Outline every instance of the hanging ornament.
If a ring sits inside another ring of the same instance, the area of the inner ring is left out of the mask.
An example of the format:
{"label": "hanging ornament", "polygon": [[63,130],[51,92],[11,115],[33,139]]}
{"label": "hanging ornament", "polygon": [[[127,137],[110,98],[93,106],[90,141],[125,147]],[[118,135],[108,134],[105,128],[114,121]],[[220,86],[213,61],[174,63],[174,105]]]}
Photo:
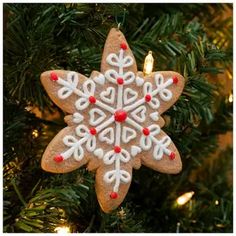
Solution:
{"label": "hanging ornament", "polygon": [[132,168],[138,169],[142,164],[162,173],[176,174],[181,171],[182,165],[179,153],[169,136],[162,129],[164,121],[161,115],[175,103],[182,92],[184,85],[184,78],[176,72],[165,71],[155,72],[145,78],[144,72],[138,72],[134,56],[121,31],[117,29],[111,29],[106,41],[101,62],[101,72],[93,71],[89,79],[81,74],[72,71],[56,70],[44,72],[41,76],[42,83],[51,99],[64,111],[68,113],[64,121],[69,125],[60,131],[50,143],[44,153],[42,160],[42,168],[53,173],[66,173],[74,170],[84,165],[91,171],[96,171],[96,183],[95,187],[99,203],[103,211],[110,212],[121,204],[127,193],[132,179]]}
{"label": "hanging ornament", "polygon": [[154,59],[152,55],[152,51],[149,51],[147,56],[145,58],[143,71],[144,75],[148,75],[152,73],[153,69]]}

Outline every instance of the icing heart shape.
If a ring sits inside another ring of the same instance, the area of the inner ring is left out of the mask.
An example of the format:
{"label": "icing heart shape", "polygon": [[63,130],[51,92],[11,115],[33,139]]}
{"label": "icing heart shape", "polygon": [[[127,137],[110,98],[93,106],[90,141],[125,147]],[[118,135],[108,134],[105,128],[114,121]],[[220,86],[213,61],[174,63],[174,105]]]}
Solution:
{"label": "icing heart shape", "polygon": [[113,104],[115,99],[115,88],[111,87],[108,87],[105,91],[101,92],[100,96],[102,100],[110,104]]}
{"label": "icing heart shape", "polygon": [[152,120],[154,121],[158,121],[159,119],[159,113],[158,112],[154,112],[149,115]]}
{"label": "icing heart shape", "polygon": [[106,114],[101,110],[97,108],[94,108],[90,110],[89,113],[90,117],[89,121],[90,125],[95,126],[102,122],[106,117]]}
{"label": "icing heart shape", "polygon": [[150,107],[154,109],[158,109],[160,105],[160,103],[158,99],[159,98],[151,98],[153,99],[149,102],[148,103]]}
{"label": "icing heart shape", "polygon": [[127,143],[131,140],[135,138],[136,138],[137,134],[135,130],[128,127],[124,126],[122,132],[122,141],[125,143]]}
{"label": "icing heart shape", "polygon": [[99,75],[94,77],[93,80],[97,83],[101,85],[104,85],[105,83],[105,79],[104,75],[100,73]]}
{"label": "icing heart shape", "polygon": [[100,159],[102,159],[104,154],[103,149],[99,148],[100,149],[96,149],[94,152],[94,155],[98,157]]}
{"label": "icing heart shape", "polygon": [[131,154],[132,156],[136,156],[138,154],[142,151],[140,147],[133,145],[131,147]]}
{"label": "icing heart shape", "polygon": [[113,144],[114,142],[114,129],[111,127],[104,129],[99,135],[98,137],[101,142],[106,142],[108,144]]}
{"label": "icing heart shape", "polygon": [[138,86],[142,86],[144,82],[144,79],[140,77],[137,76],[135,80],[135,81],[137,85]]}
{"label": "icing heart shape", "polygon": [[146,108],[145,106],[141,106],[139,107],[132,112],[131,111],[131,115],[136,121],[140,122],[144,122],[146,117]]}
{"label": "icing heart shape", "polygon": [[135,91],[129,88],[126,88],[124,91],[124,104],[126,105],[130,103],[135,101],[137,99],[138,95],[139,94]]}

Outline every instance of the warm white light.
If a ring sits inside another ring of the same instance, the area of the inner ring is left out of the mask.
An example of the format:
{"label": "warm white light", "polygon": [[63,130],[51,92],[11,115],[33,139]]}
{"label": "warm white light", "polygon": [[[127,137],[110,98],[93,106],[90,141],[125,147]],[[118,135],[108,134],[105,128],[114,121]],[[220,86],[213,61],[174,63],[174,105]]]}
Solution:
{"label": "warm white light", "polygon": [[194,194],[194,192],[192,191],[190,192],[185,193],[179,197],[178,197],[176,201],[178,205],[183,205],[187,203],[192,197]]}
{"label": "warm white light", "polygon": [[55,228],[54,232],[55,231],[59,234],[66,234],[70,233],[70,228],[66,226],[64,226],[60,227]]}
{"label": "warm white light", "polygon": [[219,201],[217,199],[215,202],[215,205],[219,205]]}
{"label": "warm white light", "polygon": [[35,139],[36,138],[40,135],[39,134],[38,130],[34,129],[36,130],[33,130],[32,135]]}
{"label": "warm white light", "polygon": [[233,101],[233,94],[231,92],[228,99],[231,104]]}
{"label": "warm white light", "polygon": [[143,71],[145,75],[150,75],[148,74],[152,73],[154,61],[154,59],[152,55],[152,51],[149,51],[147,56],[145,58]]}

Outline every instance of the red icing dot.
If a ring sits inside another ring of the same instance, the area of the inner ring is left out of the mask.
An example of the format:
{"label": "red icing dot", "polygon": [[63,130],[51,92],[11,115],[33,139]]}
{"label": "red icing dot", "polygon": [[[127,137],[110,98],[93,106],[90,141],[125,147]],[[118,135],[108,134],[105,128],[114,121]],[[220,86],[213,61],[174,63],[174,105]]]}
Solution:
{"label": "red icing dot", "polygon": [[92,135],[96,135],[97,134],[97,130],[94,128],[90,128],[90,134]]}
{"label": "red icing dot", "polygon": [[114,149],[115,154],[116,153],[120,153],[121,152],[121,148],[119,146],[115,146]]}
{"label": "red icing dot", "polygon": [[175,153],[173,152],[171,152],[169,156],[171,160],[175,159]]}
{"label": "red icing dot", "polygon": [[110,195],[111,200],[112,199],[116,199],[118,197],[118,193],[116,192],[111,192]]}
{"label": "red icing dot", "polygon": [[126,50],[127,48],[127,44],[125,43],[121,43],[120,46],[121,49]]}
{"label": "red icing dot", "polygon": [[172,79],[174,84],[177,84],[178,82],[178,77],[176,76],[175,75]]}
{"label": "red icing dot", "polygon": [[58,163],[62,162],[64,159],[59,153],[58,156],[57,154],[54,158],[54,161]]}
{"label": "red icing dot", "polygon": [[96,98],[94,96],[90,96],[89,98],[89,102],[93,104],[96,103]]}
{"label": "red icing dot", "polygon": [[56,73],[55,72],[51,72],[50,75],[50,79],[53,81],[57,81],[58,79],[58,77]]}
{"label": "red icing dot", "polygon": [[150,94],[147,94],[145,97],[145,101],[148,102],[150,102],[152,98]]}
{"label": "red icing dot", "polygon": [[123,110],[117,110],[114,114],[115,121],[120,122],[124,122],[126,120],[127,116],[127,112],[126,112]]}
{"label": "red icing dot", "polygon": [[117,83],[120,85],[122,85],[124,82],[123,78],[119,77],[118,79],[117,77]]}
{"label": "red icing dot", "polygon": [[143,134],[146,136],[148,136],[150,133],[149,129],[147,128],[143,128]]}

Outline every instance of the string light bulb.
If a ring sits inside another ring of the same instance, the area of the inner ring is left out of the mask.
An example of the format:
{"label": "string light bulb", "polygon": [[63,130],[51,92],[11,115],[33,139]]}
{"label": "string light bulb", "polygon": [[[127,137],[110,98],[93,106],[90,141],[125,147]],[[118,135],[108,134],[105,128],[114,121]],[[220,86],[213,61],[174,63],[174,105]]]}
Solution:
{"label": "string light bulb", "polygon": [[144,75],[148,75],[152,73],[154,61],[154,59],[152,55],[152,51],[149,51],[147,56],[145,58],[143,70]]}
{"label": "string light bulb", "polygon": [[70,228],[66,226],[62,226],[60,227],[56,227],[54,231],[57,233],[62,235],[70,233]]}
{"label": "string light bulb", "polygon": [[37,138],[39,135],[39,133],[37,129],[33,130],[32,134],[33,138]]}
{"label": "string light bulb", "polygon": [[176,199],[176,201],[178,205],[184,205],[191,199],[194,194],[194,193],[192,190],[191,192],[187,192],[182,195]]}
{"label": "string light bulb", "polygon": [[233,101],[233,95],[234,94],[230,93],[228,99],[228,100],[231,104]]}

